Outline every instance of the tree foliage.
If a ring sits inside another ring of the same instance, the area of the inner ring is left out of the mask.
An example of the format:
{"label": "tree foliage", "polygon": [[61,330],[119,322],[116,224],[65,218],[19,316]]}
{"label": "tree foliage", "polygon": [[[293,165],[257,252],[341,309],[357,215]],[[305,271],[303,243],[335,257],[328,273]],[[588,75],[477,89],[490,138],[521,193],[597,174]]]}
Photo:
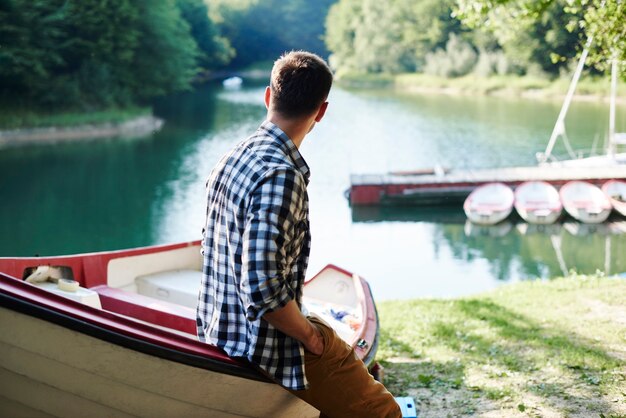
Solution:
{"label": "tree foliage", "polygon": [[[486,26],[495,32],[501,40],[520,38],[515,33],[526,33],[525,29],[530,25],[543,24],[545,38],[559,46],[571,46],[571,38],[564,36],[561,28],[566,27],[576,40],[579,53],[588,38],[593,38],[588,62],[602,70],[607,69],[609,60],[614,57],[626,63],[626,2],[622,0],[560,0],[556,1],[536,0],[459,0],[458,14],[464,22],[473,27]],[[557,47],[551,53],[552,61],[560,62],[568,56],[567,51]],[[541,41],[542,29],[534,33],[529,33],[526,40],[531,39],[532,43],[526,43],[528,51],[533,49],[533,44]],[[622,65],[622,75],[626,80],[626,68]],[[535,60],[543,58],[545,54],[540,57],[534,57]]]}
{"label": "tree foliage", "polygon": [[0,0],[0,101],[14,105],[45,108],[99,108],[145,102],[153,97],[187,88],[200,67],[211,68],[213,62],[223,63],[228,57],[228,53],[217,37],[202,0],[166,0],[155,2],[142,2],[131,0],[100,1],[96,0],[69,1],[65,0]]}
{"label": "tree foliage", "polygon": [[454,0],[399,0],[392,2],[381,2],[373,0],[341,0],[330,8],[326,23],[326,43],[333,56],[333,65],[339,69],[363,72],[395,72],[419,70],[424,64],[426,54],[438,48],[444,48],[450,33],[463,33],[460,22],[451,16]]}
{"label": "tree foliage", "polygon": [[229,40],[235,51],[235,56],[230,66],[241,68],[257,62],[271,61],[284,52],[295,49],[304,49],[326,57],[328,53],[322,38],[324,33],[324,24],[328,9],[337,0],[292,0],[288,1],[280,0],[210,0],[211,8],[211,15],[223,36]]}
{"label": "tree foliage", "polygon": [[[586,37],[593,33],[595,41],[591,61],[600,69],[606,68],[606,59],[615,53],[624,59],[626,24],[626,2],[622,0],[398,0],[387,2],[368,0],[339,0],[330,10],[327,20],[326,43],[332,54],[332,64],[341,71],[396,73],[410,71],[423,71],[454,76],[469,73],[486,74],[508,72],[522,74],[531,73],[556,76],[568,70]],[[454,46],[464,46],[458,51],[446,52],[451,39]],[[473,69],[467,67],[473,60],[476,65]],[[464,57],[455,57],[461,51]],[[471,59],[475,53],[478,59]]]}
{"label": "tree foliage", "polygon": [[200,50],[200,54],[198,62],[199,66],[206,70],[216,69],[228,64],[234,55],[234,51],[231,46],[229,41],[220,34],[218,28],[209,17],[209,11],[206,3],[201,0],[177,0],[177,5],[181,12],[182,17],[189,24],[192,36]]}

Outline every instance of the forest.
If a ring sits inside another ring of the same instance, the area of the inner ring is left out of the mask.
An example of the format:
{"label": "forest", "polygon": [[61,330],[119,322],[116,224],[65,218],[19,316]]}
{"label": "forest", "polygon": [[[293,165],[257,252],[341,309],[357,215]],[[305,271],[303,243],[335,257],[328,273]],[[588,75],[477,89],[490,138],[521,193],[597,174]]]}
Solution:
{"label": "forest", "polygon": [[293,49],[311,50],[328,59],[338,76],[348,73],[369,74],[422,73],[445,77],[458,77],[470,74],[482,77],[506,74],[557,77],[569,74],[576,56],[588,38],[592,37],[590,61],[594,66],[591,72],[600,75],[606,71],[609,58],[614,57],[626,61],[626,2],[619,0],[532,0],[521,2],[510,0],[396,0],[389,2],[370,0],[162,0],[147,2],[132,0],[0,0],[0,108],[18,108],[61,111],[68,109],[85,111],[148,104],[156,97],[187,89],[213,75],[259,66],[267,68],[281,52]]}

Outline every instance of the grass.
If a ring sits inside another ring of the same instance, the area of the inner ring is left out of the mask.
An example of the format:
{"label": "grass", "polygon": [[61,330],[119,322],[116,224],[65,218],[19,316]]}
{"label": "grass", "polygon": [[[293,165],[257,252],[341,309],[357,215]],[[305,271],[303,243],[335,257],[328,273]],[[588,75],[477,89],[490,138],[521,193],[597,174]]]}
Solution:
{"label": "grass", "polygon": [[493,292],[475,297],[446,300],[391,301],[378,304],[381,326],[381,341],[377,358],[385,368],[385,384],[395,396],[414,396],[422,417],[484,416],[626,417],[626,280],[599,277],[575,276],[549,281],[533,281],[505,286]]}
{"label": "grass", "polygon": [[[543,98],[560,98],[565,95],[569,86],[570,80],[565,78],[550,79],[536,76],[519,76],[507,75],[501,76],[479,77],[471,75],[457,78],[447,78],[418,73],[413,73],[393,75],[387,74],[363,74],[348,73],[340,75],[338,82],[343,86],[357,88],[395,88],[402,91],[425,92],[441,92],[459,94],[471,94],[521,96],[529,96]],[[584,77],[578,83],[575,93],[580,96],[588,96],[600,98],[608,96],[610,89],[608,78]],[[626,83],[621,82],[618,88],[619,92],[626,90]]]}
{"label": "grass", "polygon": [[110,122],[117,123],[126,121],[139,116],[152,114],[151,108],[133,107],[121,109],[117,108],[95,111],[72,111],[50,112],[39,111],[20,109],[13,109],[7,106],[0,107],[0,129],[21,129],[51,127],[66,127],[87,124],[97,124]]}

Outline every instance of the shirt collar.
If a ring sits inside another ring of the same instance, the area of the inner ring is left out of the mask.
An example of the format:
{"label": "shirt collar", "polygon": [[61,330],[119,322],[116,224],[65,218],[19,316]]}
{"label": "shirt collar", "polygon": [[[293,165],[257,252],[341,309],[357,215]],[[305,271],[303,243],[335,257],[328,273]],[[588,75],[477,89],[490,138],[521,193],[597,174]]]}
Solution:
{"label": "shirt collar", "polygon": [[277,140],[280,144],[280,148],[288,155],[295,165],[297,169],[301,172],[307,184],[310,176],[310,170],[306,162],[296,146],[290,138],[275,124],[267,120],[266,120],[261,124],[260,128],[266,131],[271,136]]}

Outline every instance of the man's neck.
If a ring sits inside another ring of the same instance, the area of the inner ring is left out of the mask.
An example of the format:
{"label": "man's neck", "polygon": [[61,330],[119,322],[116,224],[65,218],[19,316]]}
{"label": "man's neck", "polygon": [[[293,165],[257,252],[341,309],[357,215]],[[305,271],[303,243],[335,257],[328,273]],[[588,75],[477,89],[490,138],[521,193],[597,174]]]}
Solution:
{"label": "man's neck", "polygon": [[277,126],[290,138],[297,148],[299,148],[305,137],[310,131],[315,121],[313,117],[308,117],[293,119],[284,118],[284,117],[274,112],[268,112],[267,116],[267,120],[271,122]]}

